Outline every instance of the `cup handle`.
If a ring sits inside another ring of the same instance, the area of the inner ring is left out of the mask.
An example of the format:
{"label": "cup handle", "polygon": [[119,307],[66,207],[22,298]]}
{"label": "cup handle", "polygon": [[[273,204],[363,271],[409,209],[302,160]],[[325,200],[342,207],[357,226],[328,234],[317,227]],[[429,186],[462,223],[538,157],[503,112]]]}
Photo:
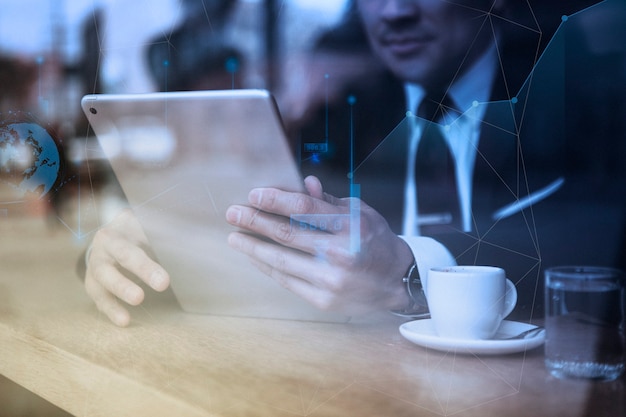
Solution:
{"label": "cup handle", "polygon": [[517,302],[517,293],[516,288],[512,281],[506,278],[506,290],[504,306],[504,311],[503,318],[507,317],[513,310]]}

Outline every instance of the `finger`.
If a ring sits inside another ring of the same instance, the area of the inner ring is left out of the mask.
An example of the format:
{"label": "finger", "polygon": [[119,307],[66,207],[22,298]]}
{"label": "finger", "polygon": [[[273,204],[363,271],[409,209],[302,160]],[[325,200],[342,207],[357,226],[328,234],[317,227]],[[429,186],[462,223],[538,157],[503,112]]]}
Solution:
{"label": "finger", "polygon": [[98,310],[103,313],[116,325],[122,327],[126,327],[130,322],[130,314],[119,302],[115,297],[100,284],[92,278],[87,275],[85,282],[85,288],[88,295],[94,302]]}
{"label": "finger", "polygon": [[242,206],[232,206],[227,210],[226,218],[229,223],[259,235],[264,236],[282,245],[302,251],[312,255],[320,254],[320,244],[325,243],[327,247],[331,239],[335,240],[334,245],[345,244],[346,237],[340,236],[334,236],[343,226],[340,221],[334,222],[326,216],[316,216],[315,223],[306,216],[294,216],[291,220],[284,217],[263,212],[253,208]]}
{"label": "finger", "polygon": [[[250,205],[263,211],[287,217],[289,217],[294,214],[329,215],[347,214],[348,208],[346,204],[341,204],[337,205],[328,202],[324,199],[317,198],[303,193],[297,193],[284,191],[272,188],[258,188],[250,191],[248,198]],[[322,191],[313,187],[313,192],[318,194]]]}
{"label": "finger", "polygon": [[309,282],[307,281],[286,273],[278,269],[267,263],[252,257],[250,257],[250,262],[262,272],[273,279],[282,287],[299,294],[306,294],[317,288]]}
{"label": "finger", "polygon": [[316,176],[310,175],[305,178],[304,181],[305,188],[311,197],[323,200],[332,205],[341,206],[346,206],[345,200],[340,199],[330,194],[324,192],[322,185],[320,181]]}
{"label": "finger", "polygon": [[[270,188],[261,188],[250,191],[249,200],[251,206],[266,212],[275,214],[289,218],[291,222],[296,224],[304,233],[316,229],[335,234],[347,233],[350,229],[354,215],[359,216],[358,210],[354,210],[354,198],[339,199],[329,194],[324,193],[320,182],[316,177],[310,176],[305,180],[305,185],[312,194],[293,193]],[[322,195],[323,199],[315,198]]]}
{"label": "finger", "polygon": [[278,280],[283,287],[290,287],[289,283],[279,281],[287,277],[296,277],[307,282],[312,286],[320,287],[324,285],[325,276],[329,275],[328,264],[324,260],[322,256],[316,258],[308,254],[264,241],[243,233],[235,232],[228,235],[228,243],[232,248],[249,256],[250,258],[260,262],[266,266],[263,271]]}
{"label": "finger", "polygon": [[329,302],[330,297],[327,296],[328,292],[320,288],[301,278],[291,275],[285,273],[260,260],[250,257],[251,263],[264,273],[270,277],[283,287],[297,295],[310,304],[322,310],[328,310],[331,306]]}
{"label": "finger", "polygon": [[[102,246],[105,251],[92,252],[91,258],[95,258],[93,262],[99,262],[103,265],[110,264],[118,264],[125,269],[135,275],[153,289],[157,291],[164,291],[169,285],[170,279],[168,273],[141,248],[125,239],[114,236],[109,236],[98,240],[97,244]],[[103,276],[106,274],[100,273],[99,275]]]}
{"label": "finger", "polygon": [[143,289],[118,270],[114,265],[103,263],[94,270],[90,275],[94,281],[111,294],[128,304],[135,306],[140,304],[143,300],[145,296]]}
{"label": "finger", "polygon": [[315,198],[320,199],[324,199],[324,194],[322,185],[320,181],[317,177],[310,175],[305,178],[304,181],[305,188],[310,195]]}

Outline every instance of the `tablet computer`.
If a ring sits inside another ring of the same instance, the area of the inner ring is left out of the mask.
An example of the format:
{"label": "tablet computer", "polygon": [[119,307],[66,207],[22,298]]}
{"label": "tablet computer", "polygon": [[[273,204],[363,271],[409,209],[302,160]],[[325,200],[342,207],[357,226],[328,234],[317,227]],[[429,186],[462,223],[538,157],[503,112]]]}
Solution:
{"label": "tablet computer", "polygon": [[182,308],[188,312],[222,315],[320,321],[344,322],[349,319],[342,315],[318,310],[259,271],[246,256],[230,248],[227,243],[227,234],[236,229],[225,222],[225,211],[232,204],[246,204],[248,192],[255,187],[275,187],[292,191],[302,191],[303,184],[298,167],[291,153],[274,100],[266,90],[226,90],[112,95],[108,94],[86,95],[81,102],[82,108],[130,204],[145,231],[157,259],[170,273],[172,289]]}

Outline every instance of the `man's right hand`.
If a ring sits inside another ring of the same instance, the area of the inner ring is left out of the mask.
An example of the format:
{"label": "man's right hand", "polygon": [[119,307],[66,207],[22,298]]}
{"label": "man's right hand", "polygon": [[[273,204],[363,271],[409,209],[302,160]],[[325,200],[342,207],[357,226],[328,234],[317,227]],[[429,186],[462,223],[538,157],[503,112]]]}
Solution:
{"label": "man's right hand", "polygon": [[145,295],[143,289],[129,277],[134,275],[153,289],[160,292],[168,288],[170,281],[168,273],[146,253],[147,239],[137,219],[131,210],[127,209],[122,212],[110,223],[101,228],[95,235],[86,257],[85,289],[100,311],[107,315],[112,322],[119,326],[126,327],[130,322],[130,314],[124,303],[135,306],[141,304]]}

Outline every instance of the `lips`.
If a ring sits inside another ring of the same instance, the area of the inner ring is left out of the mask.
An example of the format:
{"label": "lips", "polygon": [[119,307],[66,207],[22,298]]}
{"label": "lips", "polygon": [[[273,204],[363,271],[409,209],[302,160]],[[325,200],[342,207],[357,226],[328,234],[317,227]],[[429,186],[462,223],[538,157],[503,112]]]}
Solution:
{"label": "lips", "polygon": [[392,52],[393,54],[401,56],[417,54],[427,47],[434,39],[432,36],[401,35],[382,36],[380,41],[381,45]]}

